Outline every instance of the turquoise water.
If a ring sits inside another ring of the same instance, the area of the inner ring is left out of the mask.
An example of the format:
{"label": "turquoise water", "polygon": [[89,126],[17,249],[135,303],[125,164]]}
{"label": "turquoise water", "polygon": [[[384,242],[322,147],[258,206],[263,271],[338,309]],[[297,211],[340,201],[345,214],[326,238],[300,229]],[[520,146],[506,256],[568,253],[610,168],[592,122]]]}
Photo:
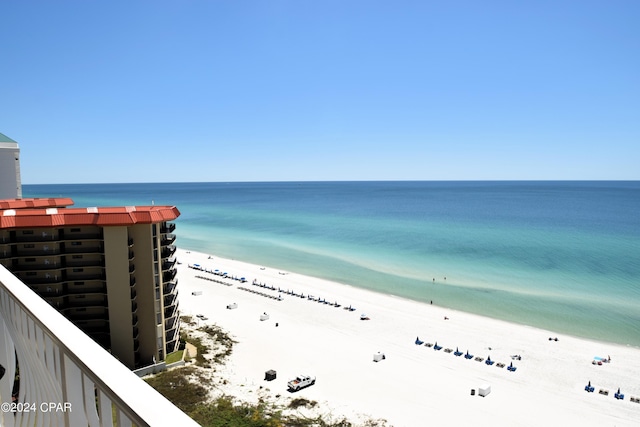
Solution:
{"label": "turquoise water", "polygon": [[176,222],[179,247],[312,275],[377,291],[588,338],[640,346],[640,182],[304,182],[296,183],[177,183],[149,184],[24,185],[24,197],[46,197],[63,196],[73,198],[77,206],[96,206],[165,204],[176,205],[182,214]]}

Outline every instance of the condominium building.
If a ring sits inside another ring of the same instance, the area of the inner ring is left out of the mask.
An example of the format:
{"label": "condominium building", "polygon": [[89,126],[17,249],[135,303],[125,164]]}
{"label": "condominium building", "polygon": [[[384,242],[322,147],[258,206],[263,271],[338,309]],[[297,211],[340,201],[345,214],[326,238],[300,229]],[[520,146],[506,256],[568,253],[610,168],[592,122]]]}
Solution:
{"label": "condominium building", "polygon": [[0,199],[18,198],[22,198],[22,188],[20,174],[19,150],[18,143],[0,132]]}
{"label": "condominium building", "polygon": [[179,342],[178,296],[173,222],[180,214],[175,206],[96,207],[75,208],[71,199],[65,198],[47,199],[16,199],[0,200],[0,263],[103,347],[107,349],[125,365],[132,369],[166,359],[165,355],[178,349]]}

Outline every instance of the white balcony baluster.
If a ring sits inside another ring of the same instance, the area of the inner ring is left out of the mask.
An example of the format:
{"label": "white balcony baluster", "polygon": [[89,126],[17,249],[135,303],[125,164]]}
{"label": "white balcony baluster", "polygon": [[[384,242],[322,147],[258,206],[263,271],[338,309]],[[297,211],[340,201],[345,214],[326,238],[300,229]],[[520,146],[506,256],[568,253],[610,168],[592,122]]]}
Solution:
{"label": "white balcony baluster", "polygon": [[[0,415],[0,426],[12,427],[53,426],[58,427],[71,426],[110,427],[175,425],[188,427],[197,426],[195,422],[123,365],[3,267],[0,265],[0,365],[6,369],[0,381],[0,402],[4,405]],[[29,409],[15,412],[6,412],[7,404],[11,405],[16,366],[19,366],[19,392],[14,409]],[[23,408],[17,404],[29,405]]]}

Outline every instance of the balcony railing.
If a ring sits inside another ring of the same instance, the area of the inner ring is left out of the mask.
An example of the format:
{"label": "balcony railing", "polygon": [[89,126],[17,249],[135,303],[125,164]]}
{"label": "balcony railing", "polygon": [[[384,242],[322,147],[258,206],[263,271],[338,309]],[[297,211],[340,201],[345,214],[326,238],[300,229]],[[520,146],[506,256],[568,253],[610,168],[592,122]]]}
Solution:
{"label": "balcony railing", "polygon": [[163,246],[167,246],[171,245],[175,242],[176,238],[177,237],[173,234],[166,234],[161,240],[161,245]]}
{"label": "balcony railing", "polygon": [[174,255],[177,249],[176,246],[172,245],[171,245],[164,247],[162,250],[162,256],[163,258],[167,258],[170,257]]}
{"label": "balcony railing", "polygon": [[175,279],[175,280],[165,283],[163,287],[163,291],[164,295],[173,293],[177,290],[178,279]]}
{"label": "balcony railing", "polygon": [[167,222],[161,228],[161,232],[162,234],[171,233],[175,230],[176,226],[176,224]]}
{"label": "balcony railing", "polygon": [[[197,426],[195,422],[123,365],[59,313],[8,271],[0,265],[0,363],[5,371],[0,381],[0,402],[11,402],[17,365],[20,369],[17,402],[35,403],[35,412],[0,412],[0,425],[9,427],[22,426],[132,426],[158,426],[162,425]],[[60,410],[49,410],[49,403],[57,404]]]}
{"label": "balcony railing", "polygon": [[164,260],[163,261],[162,266],[162,270],[165,271],[167,271],[173,268],[174,268],[175,265],[177,260],[174,258],[169,258]]}
{"label": "balcony railing", "polygon": [[71,241],[78,240],[101,240],[105,237],[101,231],[100,232],[88,233],[65,233],[63,240]]}
{"label": "balcony railing", "polygon": [[163,271],[162,278],[163,276],[163,283],[166,283],[172,281],[177,275],[177,271],[174,269],[175,270],[171,270]]}

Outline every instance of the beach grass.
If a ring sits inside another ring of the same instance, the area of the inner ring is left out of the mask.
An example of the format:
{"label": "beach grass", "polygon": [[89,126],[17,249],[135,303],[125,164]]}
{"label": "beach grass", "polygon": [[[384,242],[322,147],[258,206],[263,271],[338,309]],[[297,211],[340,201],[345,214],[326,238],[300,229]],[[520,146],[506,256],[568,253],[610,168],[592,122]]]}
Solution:
{"label": "beach grass", "polygon": [[[150,385],[202,426],[224,427],[382,427],[387,425],[385,420],[366,419],[363,424],[355,424],[344,417],[334,417],[329,413],[304,414],[301,409],[319,409],[319,402],[301,397],[292,399],[287,403],[268,401],[260,397],[256,403],[250,403],[236,397],[222,393],[211,399],[211,391],[217,388],[215,377],[216,372],[223,368],[228,357],[232,354],[233,346],[236,342],[227,332],[217,325],[211,324],[195,329],[195,324],[190,322],[183,316],[184,327],[181,333],[182,348],[187,343],[194,345],[197,349],[198,353],[193,364],[165,371],[145,379]],[[169,356],[181,355],[183,351],[177,351]]]}
{"label": "beach grass", "polygon": [[[240,402],[233,396],[220,396],[211,403],[208,399],[208,391],[205,376],[198,372],[198,367],[188,366],[163,372],[146,379],[150,385],[198,423],[204,427],[335,427],[357,427],[344,417],[336,421],[326,415],[309,417],[297,414],[284,415],[282,408],[275,404],[261,400],[256,404]],[[291,409],[298,409],[302,407],[315,408],[319,403],[302,398],[292,399],[287,408]],[[369,419],[359,426],[364,427],[378,427],[387,426],[386,421]]]}
{"label": "beach grass", "polygon": [[172,353],[168,354],[165,360],[166,365],[167,364],[171,364],[179,361],[182,360],[182,355],[183,357],[184,350],[179,350]]}
{"label": "beach grass", "polygon": [[208,394],[207,388],[200,384],[190,381],[189,376],[197,373],[194,367],[183,367],[183,368],[165,371],[144,380],[184,412],[189,415],[195,411],[207,398]]}

